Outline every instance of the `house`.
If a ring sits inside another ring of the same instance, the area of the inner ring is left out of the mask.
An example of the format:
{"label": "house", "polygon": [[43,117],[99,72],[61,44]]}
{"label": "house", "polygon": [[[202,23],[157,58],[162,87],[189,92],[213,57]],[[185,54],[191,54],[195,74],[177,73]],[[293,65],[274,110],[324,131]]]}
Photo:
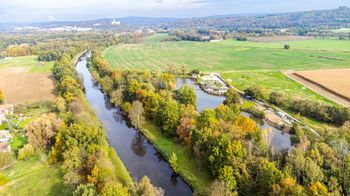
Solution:
{"label": "house", "polygon": [[4,105],[0,105],[0,125],[5,122],[6,122],[7,118],[6,120],[6,115],[11,114],[13,114],[14,110],[14,106],[11,104],[2,104]]}
{"label": "house", "polygon": [[12,136],[8,130],[1,130],[0,133],[0,152],[9,152],[11,151],[10,142],[12,140]]}
{"label": "house", "polygon": [[2,104],[4,105],[0,105],[0,114],[6,114],[4,115],[13,114],[14,110],[14,106],[11,104]]}

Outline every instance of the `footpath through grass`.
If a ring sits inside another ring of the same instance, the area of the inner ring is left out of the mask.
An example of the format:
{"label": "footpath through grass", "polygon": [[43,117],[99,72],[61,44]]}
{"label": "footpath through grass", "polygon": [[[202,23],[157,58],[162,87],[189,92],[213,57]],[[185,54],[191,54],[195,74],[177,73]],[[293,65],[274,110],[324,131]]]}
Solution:
{"label": "footpath through grass", "polygon": [[177,160],[178,172],[190,185],[195,190],[193,191],[204,195],[210,186],[212,177],[203,162],[199,160],[194,156],[189,148],[177,143],[173,138],[166,137],[157,126],[148,121],[145,124],[141,130],[145,135],[154,145],[162,154],[168,161],[173,152],[177,155]]}

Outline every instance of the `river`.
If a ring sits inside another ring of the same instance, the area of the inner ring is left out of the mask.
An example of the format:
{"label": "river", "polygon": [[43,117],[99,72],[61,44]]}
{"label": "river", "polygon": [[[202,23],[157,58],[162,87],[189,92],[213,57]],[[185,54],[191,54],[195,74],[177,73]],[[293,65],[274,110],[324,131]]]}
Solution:
{"label": "river", "polygon": [[[184,85],[186,85],[190,86],[194,88],[197,96],[196,103],[196,105],[197,111],[201,112],[202,111],[206,108],[214,109],[215,108],[221,104],[222,104],[226,97],[222,96],[217,96],[205,93],[193,80],[185,78],[177,78],[176,83],[176,87],[177,89]],[[271,129],[271,138],[270,145],[275,147],[275,149],[280,151],[283,150],[289,150],[292,148],[291,141],[290,142],[291,135],[276,128],[271,126],[267,123],[265,121],[253,118],[249,113],[243,112],[242,111],[241,115],[252,117],[257,123],[258,127],[262,130]]]}
{"label": "river", "polygon": [[92,80],[91,74],[87,68],[87,63],[86,56],[83,56],[77,64],[76,67],[77,72],[84,77],[85,94],[88,101],[101,122],[106,132],[109,143],[116,151],[129,172],[134,179],[139,180],[145,175],[149,177],[153,185],[160,187],[165,191],[165,195],[176,196],[182,195],[180,196],[192,195],[192,189],[184,182],[182,178],[174,174],[172,169],[169,165],[157,151],[154,147],[139,131],[132,128],[121,111],[117,108],[111,106],[108,99],[98,86]]}

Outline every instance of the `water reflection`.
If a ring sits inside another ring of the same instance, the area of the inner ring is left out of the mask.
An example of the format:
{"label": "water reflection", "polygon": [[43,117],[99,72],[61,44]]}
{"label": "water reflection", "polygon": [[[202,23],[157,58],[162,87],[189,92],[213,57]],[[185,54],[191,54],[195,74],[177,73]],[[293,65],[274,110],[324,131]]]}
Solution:
{"label": "water reflection", "polygon": [[147,151],[146,150],[145,138],[140,132],[136,132],[131,144],[131,148],[135,154],[141,157],[143,157],[145,155]]}
{"label": "water reflection", "polygon": [[[197,97],[196,104],[197,111],[201,112],[202,111],[206,108],[214,109],[215,108],[221,104],[222,104],[225,99],[224,96],[217,96],[208,94],[201,90],[199,86],[195,84],[193,80],[185,78],[177,78],[176,83],[176,89],[179,89],[181,86],[186,85],[193,87],[195,89]],[[254,118],[251,114],[245,112],[241,112],[242,115],[250,117],[256,121],[259,128],[264,131],[264,130],[271,129],[271,146],[272,146],[279,151],[288,150],[292,149],[291,140],[290,142],[291,135],[287,133],[275,128],[271,126],[263,120]]]}

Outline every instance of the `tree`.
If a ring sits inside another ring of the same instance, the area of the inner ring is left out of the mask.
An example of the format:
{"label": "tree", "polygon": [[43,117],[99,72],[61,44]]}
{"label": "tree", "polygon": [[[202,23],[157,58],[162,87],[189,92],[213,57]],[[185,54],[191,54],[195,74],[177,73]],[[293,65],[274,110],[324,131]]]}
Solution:
{"label": "tree", "polygon": [[233,168],[230,166],[224,166],[223,168],[219,170],[219,177],[218,177],[220,181],[224,182],[229,191],[231,191],[235,189],[237,184],[236,180],[233,174]]}
{"label": "tree", "polygon": [[272,191],[271,195],[276,196],[299,196],[306,195],[303,190],[303,188],[301,185],[297,184],[296,179],[295,179],[291,177],[286,177],[278,184],[273,185]]}
{"label": "tree", "polygon": [[239,103],[240,101],[240,96],[237,91],[232,88],[230,88],[226,93],[225,95],[226,99],[224,102],[224,104],[228,105],[235,104]]}
{"label": "tree", "polygon": [[290,45],[289,44],[285,44],[284,47],[284,49],[288,50],[289,48],[290,50]]}
{"label": "tree", "polygon": [[73,196],[97,196],[97,194],[96,187],[92,184],[80,184],[77,188],[73,193]]}
{"label": "tree", "polygon": [[43,115],[38,119],[32,122],[28,125],[26,126],[25,131],[28,138],[28,142],[35,148],[37,149],[39,148],[43,148],[50,144],[53,138],[56,134],[56,128],[57,128],[54,122],[56,119],[55,115]]}
{"label": "tree", "polygon": [[59,96],[55,99],[55,103],[56,109],[59,113],[62,113],[66,111],[66,109],[65,100],[60,96]]}
{"label": "tree", "polygon": [[26,144],[24,147],[19,150],[18,155],[18,160],[22,160],[30,157],[34,155],[35,153],[34,147],[30,144]]}
{"label": "tree", "polygon": [[250,96],[254,99],[259,100],[264,100],[266,96],[266,90],[263,86],[259,85],[254,85],[249,87],[244,91],[246,96]]}
{"label": "tree", "polygon": [[189,117],[185,116],[180,119],[180,124],[177,128],[176,133],[180,140],[185,144],[189,144],[192,138],[192,132],[195,128],[196,120]]}
{"label": "tree", "polygon": [[129,117],[133,126],[138,129],[140,129],[142,126],[144,122],[144,110],[142,102],[138,101],[134,101],[129,112]]}
{"label": "tree", "polygon": [[105,76],[100,80],[100,84],[104,92],[108,93],[108,94],[113,90],[114,84],[113,79],[112,81],[111,77],[107,76]]}
{"label": "tree", "polygon": [[326,186],[320,182],[317,181],[317,182],[311,184],[309,188],[310,190],[311,195],[316,196],[324,196],[328,195],[328,191]]}
{"label": "tree", "polygon": [[137,184],[136,190],[137,188],[137,193],[138,195],[147,196],[162,196],[164,195],[164,191],[161,188],[155,187],[151,184],[150,179],[146,176],[144,176]]}
{"label": "tree", "polygon": [[184,75],[188,74],[188,69],[187,65],[182,65],[181,70],[182,75]]}
{"label": "tree", "polygon": [[118,89],[114,91],[113,91],[110,96],[110,100],[112,104],[113,103],[115,106],[119,106],[122,103],[123,99],[123,91],[122,89]]}
{"label": "tree", "polygon": [[177,157],[175,153],[172,153],[171,158],[170,156],[169,163],[172,168],[173,168],[174,172],[178,172],[177,161]]}
{"label": "tree", "polygon": [[105,184],[100,193],[101,196],[128,196],[130,195],[127,188],[122,186],[123,185],[117,182],[109,182]]}
{"label": "tree", "polygon": [[0,104],[4,103],[5,99],[5,96],[1,88],[0,91]]}
{"label": "tree", "polygon": [[163,100],[160,105],[159,108],[157,122],[157,124],[162,126],[162,131],[168,135],[173,136],[176,134],[176,129],[179,123],[180,114],[179,109],[179,107],[176,101],[172,100],[167,101]]}
{"label": "tree", "polygon": [[177,93],[178,99],[181,104],[190,105],[196,105],[196,93],[193,87],[192,87],[185,85],[179,89]]}
{"label": "tree", "polygon": [[278,105],[276,106],[281,106],[281,105],[285,104],[286,100],[286,99],[283,93],[274,91],[274,92],[271,93],[269,99],[269,101],[273,104]]}

